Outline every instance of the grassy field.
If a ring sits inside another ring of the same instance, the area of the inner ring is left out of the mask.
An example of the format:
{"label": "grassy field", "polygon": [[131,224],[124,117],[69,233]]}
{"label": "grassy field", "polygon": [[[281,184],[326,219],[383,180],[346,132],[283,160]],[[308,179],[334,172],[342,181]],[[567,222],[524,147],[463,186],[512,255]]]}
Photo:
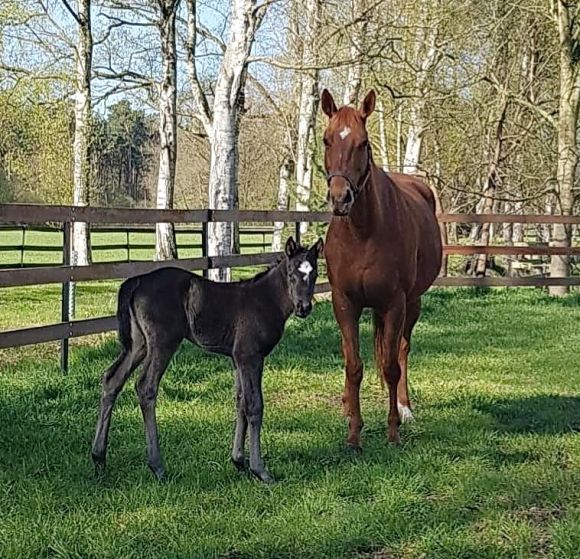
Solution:
{"label": "grassy field", "polygon": [[[575,558],[580,556],[580,414],[578,354],[580,343],[580,301],[576,296],[555,302],[536,290],[489,291],[437,290],[426,296],[424,315],[417,328],[410,378],[418,421],[403,428],[403,446],[395,449],[385,441],[385,398],[372,366],[370,324],[366,316],[362,329],[366,375],[362,393],[364,453],[357,457],[343,447],[346,425],[339,406],[343,377],[338,333],[329,304],[321,301],[307,321],[291,320],[283,342],[270,358],[265,375],[266,420],[263,438],[267,463],[279,483],[268,488],[235,471],[228,461],[233,425],[232,378],[229,361],[183,346],[162,382],[158,412],[162,445],[170,475],[166,484],[156,484],[146,465],[142,421],[133,391],[129,386],[120,397],[113,419],[107,477],[96,480],[88,454],[98,406],[100,375],[116,354],[116,342],[111,334],[75,341],[70,375],[60,375],[55,344],[3,351],[0,372],[0,555],[1,559],[52,558],[354,558],[358,559]],[[103,307],[103,295],[87,288],[85,309],[95,316]],[[40,316],[48,314],[49,303],[41,297],[37,302],[24,302]],[[3,296],[2,307],[21,305],[15,292]]]}

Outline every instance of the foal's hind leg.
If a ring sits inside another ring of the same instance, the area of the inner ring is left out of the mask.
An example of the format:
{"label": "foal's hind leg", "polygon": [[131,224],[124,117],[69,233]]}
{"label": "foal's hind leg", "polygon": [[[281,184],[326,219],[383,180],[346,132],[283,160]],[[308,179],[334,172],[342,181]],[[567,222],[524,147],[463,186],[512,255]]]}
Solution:
{"label": "foal's hind leg", "polygon": [[115,362],[109,368],[105,373],[102,380],[102,392],[100,409],[94,438],[92,448],[92,457],[98,472],[105,468],[108,435],[112,411],[117,397],[125,383],[133,371],[137,368],[144,358],[145,350],[143,343],[139,343],[130,350],[124,349]]}
{"label": "foal's hind leg", "polygon": [[156,417],[156,405],[159,383],[180,341],[167,342],[160,340],[156,340],[155,346],[149,348],[141,376],[135,385],[144,421],[148,458],[148,465],[159,480],[163,478],[165,471],[159,445]]}
{"label": "foal's hind leg", "polygon": [[400,347],[399,352],[399,363],[401,371],[401,375],[397,391],[398,408],[400,416],[402,422],[409,421],[413,421],[413,416],[408,391],[407,369],[408,365],[408,356],[411,349],[411,338],[413,329],[420,315],[421,307],[421,302],[419,298],[418,300],[408,303],[406,308],[405,325]]}

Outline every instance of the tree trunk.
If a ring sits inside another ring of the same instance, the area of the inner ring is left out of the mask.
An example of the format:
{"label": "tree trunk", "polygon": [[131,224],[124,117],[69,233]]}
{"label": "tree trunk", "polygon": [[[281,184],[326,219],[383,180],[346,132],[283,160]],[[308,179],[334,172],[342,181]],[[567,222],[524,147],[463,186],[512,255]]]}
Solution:
{"label": "tree trunk", "polygon": [[[279,174],[279,183],[277,205],[277,210],[284,211],[288,209],[288,198],[290,182],[293,172],[293,163],[290,155],[286,155],[280,167]],[[283,222],[275,222],[273,232],[271,249],[273,252],[277,252],[281,251],[282,243],[282,235],[285,223]]]}
{"label": "tree trunk", "polygon": [[425,90],[428,76],[431,69],[437,64],[438,52],[436,48],[436,42],[438,34],[438,22],[429,22],[429,6],[425,3],[421,8],[421,13],[415,43],[415,61],[417,69],[409,113],[409,124],[403,166],[403,172],[412,174],[418,170],[420,159],[425,123],[424,111],[425,107]]}
{"label": "tree trunk", "polygon": [[[159,86],[159,129],[160,143],[159,166],[157,189],[157,209],[173,209],[177,148],[177,117],[176,104],[177,94],[175,18],[179,0],[164,0],[160,5],[160,19],[159,24],[163,71],[162,80]],[[177,250],[173,223],[158,223],[156,227],[156,260],[168,260],[177,258]]]}
{"label": "tree trunk", "polygon": [[[87,206],[89,202],[91,118],[91,81],[93,44],[92,35],[90,7],[90,0],[78,0],[78,20],[79,40],[75,50],[76,66],[76,80],[74,109],[75,115],[74,150],[74,163],[73,178],[74,182],[73,197],[73,206]],[[88,265],[91,261],[91,250],[89,224],[76,222],[73,227],[73,259],[79,265]]]}
{"label": "tree trunk", "polygon": [[[247,60],[251,51],[257,25],[256,0],[232,0],[232,12],[229,39],[220,70],[214,93],[213,119],[210,137],[211,151],[209,189],[210,209],[232,209],[236,202],[238,131],[237,120],[239,115],[240,99],[244,85]],[[233,228],[231,223],[221,222],[208,223],[208,247],[210,256],[227,255],[232,254]],[[229,268],[209,270],[209,278],[218,281],[229,281],[231,276]]]}
{"label": "tree trunk", "polygon": [[363,17],[364,7],[364,0],[352,0],[352,11],[351,13],[352,21],[357,21],[350,36],[351,43],[349,52],[352,63],[348,66],[347,80],[343,98],[343,104],[348,105],[357,103],[359,97],[362,80],[363,62],[365,47],[364,43],[368,25],[368,19]]}
{"label": "tree trunk", "polygon": [[[296,211],[308,211],[312,184],[312,177],[314,153],[313,138],[319,99],[318,92],[318,84],[319,74],[318,70],[312,68],[316,63],[316,41],[320,24],[320,0],[306,0],[306,22],[302,53],[302,64],[305,68],[302,73],[301,79],[302,83],[299,108],[297,145],[296,154],[296,181],[297,185],[296,196]],[[308,227],[308,223],[302,223],[300,227],[301,233],[305,233]]]}
{"label": "tree trunk", "polygon": [[[579,47],[577,23],[574,14],[569,11],[578,8],[562,0],[555,0],[554,15],[560,39],[560,94],[558,120],[557,197],[557,214],[566,216],[572,213],[574,198],[573,189],[578,157],[576,145],[576,137],[580,96],[580,66],[577,54]],[[566,248],[571,246],[571,227],[563,224],[555,224],[552,230],[551,246]],[[553,255],[550,261],[550,277],[554,278],[570,276],[570,257],[561,255]],[[548,289],[551,295],[563,297],[570,289],[566,286],[552,286]]]}
{"label": "tree trunk", "polygon": [[[502,155],[504,135],[503,132],[507,114],[508,102],[507,97],[503,96],[501,103],[500,115],[497,121],[494,139],[495,139],[492,159],[489,166],[488,175],[485,188],[483,193],[484,197],[482,202],[481,213],[486,214],[491,214],[494,209],[495,200],[494,198],[501,180],[499,176],[499,167]],[[474,275],[480,277],[485,276],[488,260],[487,254],[480,254],[475,257]],[[480,240],[480,244],[484,246],[489,245],[490,240],[493,236],[493,230],[490,223],[485,223],[481,225]]]}
{"label": "tree trunk", "polygon": [[379,129],[379,150],[381,161],[381,166],[385,172],[388,172],[389,168],[388,146],[387,133],[385,122],[385,113],[383,100],[379,98],[378,101]]}

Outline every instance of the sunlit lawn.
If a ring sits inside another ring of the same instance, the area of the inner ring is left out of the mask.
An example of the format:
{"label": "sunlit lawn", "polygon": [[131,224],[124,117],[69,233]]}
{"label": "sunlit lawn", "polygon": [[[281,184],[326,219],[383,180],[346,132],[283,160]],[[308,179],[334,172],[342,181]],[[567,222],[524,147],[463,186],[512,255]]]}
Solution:
{"label": "sunlit lawn", "polygon": [[[100,375],[118,351],[112,334],[75,341],[70,375],[60,374],[56,344],[3,351],[0,372],[0,558],[267,558],[301,557],[354,558],[575,558],[580,556],[580,412],[579,385],[580,311],[576,297],[554,302],[537,290],[490,291],[436,290],[425,297],[425,312],[416,330],[410,377],[417,421],[403,427],[403,447],[394,449],[385,442],[385,398],[372,366],[370,324],[366,316],[362,329],[366,374],[361,398],[365,420],[363,455],[352,455],[342,446],[346,429],[339,405],[343,378],[338,332],[328,302],[321,302],[307,321],[291,320],[283,342],[269,360],[265,376],[266,421],[263,439],[267,463],[279,483],[268,488],[235,471],[228,461],[233,423],[232,378],[229,361],[183,346],[163,379],[158,410],[162,446],[171,477],[160,486],[147,469],[140,412],[131,386],[122,395],[114,413],[107,476],[101,481],[95,479],[88,454],[98,406]],[[82,312],[92,316],[114,308],[114,289],[102,291],[87,285]],[[3,326],[10,326],[21,305],[17,290],[8,292],[1,301]],[[40,297],[22,301],[22,312],[42,317],[52,313],[51,303]]]}

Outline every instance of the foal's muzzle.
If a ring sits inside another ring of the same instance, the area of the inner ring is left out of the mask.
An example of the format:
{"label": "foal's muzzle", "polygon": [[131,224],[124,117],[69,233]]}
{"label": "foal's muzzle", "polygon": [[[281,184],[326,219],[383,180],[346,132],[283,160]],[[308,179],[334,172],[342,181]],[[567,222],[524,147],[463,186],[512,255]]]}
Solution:
{"label": "foal's muzzle", "polygon": [[311,313],[312,309],[312,304],[310,303],[305,303],[299,302],[296,306],[295,311],[295,315],[300,318],[305,318]]}

